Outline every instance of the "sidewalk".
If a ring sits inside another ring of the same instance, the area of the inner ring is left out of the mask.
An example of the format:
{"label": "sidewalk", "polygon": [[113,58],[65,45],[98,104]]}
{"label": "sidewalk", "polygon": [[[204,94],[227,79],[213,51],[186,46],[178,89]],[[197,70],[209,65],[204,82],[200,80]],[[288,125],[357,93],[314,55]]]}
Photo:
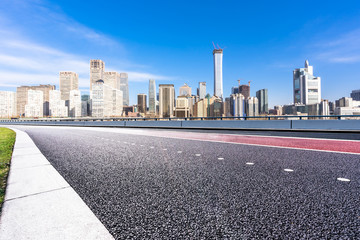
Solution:
{"label": "sidewalk", "polygon": [[16,132],[16,139],[11,164],[4,203],[0,220],[0,240],[8,239],[17,239],[114,239],[103,225],[67,182],[52,166],[42,154],[28,135],[24,132],[16,129],[11,129]]}

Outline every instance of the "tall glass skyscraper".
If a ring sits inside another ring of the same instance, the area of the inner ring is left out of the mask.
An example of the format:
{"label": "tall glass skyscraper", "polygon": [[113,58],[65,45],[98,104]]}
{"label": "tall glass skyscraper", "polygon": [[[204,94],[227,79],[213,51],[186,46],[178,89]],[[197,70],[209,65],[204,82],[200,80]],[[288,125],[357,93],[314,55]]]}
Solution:
{"label": "tall glass skyscraper", "polygon": [[128,74],[126,73],[120,73],[120,89],[123,93],[123,106],[128,106],[129,104],[129,95],[128,78]]}
{"label": "tall glass skyscraper", "polygon": [[149,113],[154,114],[156,114],[156,86],[155,81],[154,79],[150,79],[149,82]]}
{"label": "tall glass skyscraper", "polygon": [[256,92],[256,97],[258,98],[259,112],[261,114],[268,113],[268,89],[261,89]]}
{"label": "tall glass skyscraper", "polygon": [[221,49],[215,49],[213,50],[214,62],[214,95],[221,98],[223,97],[223,79],[222,68],[223,50]]}

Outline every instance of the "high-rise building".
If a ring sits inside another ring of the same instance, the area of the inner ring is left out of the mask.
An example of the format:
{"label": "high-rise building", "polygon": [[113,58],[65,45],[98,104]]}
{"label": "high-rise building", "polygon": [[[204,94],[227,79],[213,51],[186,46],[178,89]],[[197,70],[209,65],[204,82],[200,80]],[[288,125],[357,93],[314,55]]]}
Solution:
{"label": "high-rise building", "polygon": [[81,94],[79,90],[72,90],[70,91],[69,108],[69,116],[72,117],[81,117],[81,107],[82,109],[81,102]]}
{"label": "high-rise building", "polygon": [[248,85],[240,85],[238,92],[239,93],[243,95],[245,99],[249,98],[250,96],[250,86]]}
{"label": "high-rise building", "polygon": [[96,81],[104,79],[105,63],[101,60],[90,60],[90,92],[92,89],[92,85],[96,83]]}
{"label": "high-rise building", "polygon": [[121,86],[120,81],[120,73],[114,72],[104,72],[103,74],[104,78],[103,79],[105,84],[112,87],[113,88],[120,90]]}
{"label": "high-rise building", "polygon": [[67,106],[68,104],[67,100],[68,102],[70,99],[70,91],[73,90],[78,90],[78,74],[74,72],[60,72],[59,74],[60,82],[61,101],[62,100],[66,101]]}
{"label": "high-rise building", "polygon": [[185,83],[184,85],[179,88],[179,96],[191,96],[191,87],[190,87]]}
{"label": "high-rise building", "polygon": [[245,99],[243,95],[241,94],[232,94],[230,97],[230,111],[232,116],[237,117],[243,117],[245,114]]}
{"label": "high-rise building", "polygon": [[162,118],[166,118],[173,117],[174,115],[174,106],[175,94],[174,85],[172,84],[160,84],[159,87],[159,116]]}
{"label": "high-rise building", "polygon": [[258,99],[255,97],[250,97],[247,99],[245,99],[245,106],[246,116],[250,117],[251,116],[258,116],[258,108],[259,110],[258,103]]}
{"label": "high-rise building", "polygon": [[265,114],[269,113],[268,108],[268,89],[261,89],[256,92],[256,97],[258,98],[259,106],[259,110],[258,110],[260,114]]}
{"label": "high-rise building", "polygon": [[201,99],[205,98],[206,94],[206,82],[199,82],[198,93],[199,98]]}
{"label": "high-rise building", "polygon": [[61,92],[57,90],[50,90],[49,93],[49,112],[51,117],[68,117],[68,106],[65,105],[65,100],[62,100],[61,97]]}
{"label": "high-rise building", "polygon": [[214,96],[216,96],[222,98],[223,96],[223,77],[222,68],[223,54],[223,50],[221,49],[215,49],[213,50],[214,68]]}
{"label": "high-rise building", "polygon": [[25,117],[33,118],[38,117],[43,117],[43,101],[44,103],[43,96],[43,91],[39,90],[28,90],[27,99],[28,97],[27,103],[25,106]]}
{"label": "high-rise building", "polygon": [[194,104],[194,108],[193,115],[195,117],[207,117],[209,112],[208,109],[209,107],[208,102],[209,104],[208,98],[204,97],[206,98],[201,99],[197,102]]}
{"label": "high-rise building", "polygon": [[139,113],[146,114],[147,110],[147,98],[146,94],[138,94],[137,97],[138,104],[137,105],[138,108],[137,109]]}
{"label": "high-rise building", "polygon": [[188,96],[184,96],[178,96],[178,98],[176,100],[175,116],[179,118],[185,118],[190,117],[190,108],[189,104],[190,102],[188,98]]}
{"label": "high-rise building", "polygon": [[156,86],[155,81],[154,79],[150,79],[149,82],[149,113],[153,115],[156,115]]}
{"label": "high-rise building", "polygon": [[0,118],[6,118],[17,117],[16,104],[16,94],[15,92],[5,91],[0,91]]}
{"label": "high-rise building", "polygon": [[235,94],[239,93],[239,86],[235,86],[231,88],[231,94]]}
{"label": "high-rise building", "polygon": [[360,101],[360,89],[358,90],[353,90],[351,94],[350,95],[353,100]]}
{"label": "high-rise building", "polygon": [[307,104],[315,104],[320,103],[321,99],[321,78],[313,76],[313,67],[309,65],[308,59],[307,61],[306,59],[304,68],[295,69],[293,72],[293,85],[294,103]]}
{"label": "high-rise building", "polygon": [[122,91],[111,87],[105,84],[103,80],[99,80],[94,83],[90,92],[91,104],[91,113],[92,117],[117,117],[122,115],[123,107],[123,98]]}
{"label": "high-rise building", "polygon": [[124,106],[128,106],[129,104],[129,93],[128,78],[128,74],[126,73],[120,73],[120,90],[122,91],[123,97],[123,104]]}
{"label": "high-rise building", "polygon": [[28,104],[28,90],[39,90],[43,92],[43,116],[49,116],[49,94],[50,90],[55,90],[55,85],[40,85],[38,86],[25,86],[17,87],[16,98],[18,99],[16,100],[17,106],[17,116],[21,116],[25,115],[25,105]]}

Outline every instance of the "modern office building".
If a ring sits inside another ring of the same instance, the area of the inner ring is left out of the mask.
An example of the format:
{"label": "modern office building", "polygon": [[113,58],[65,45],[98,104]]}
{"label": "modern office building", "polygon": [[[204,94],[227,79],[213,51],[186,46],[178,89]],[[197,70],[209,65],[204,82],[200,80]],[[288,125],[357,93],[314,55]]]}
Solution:
{"label": "modern office building", "polygon": [[214,49],[213,51],[214,69],[214,96],[221,97],[219,98],[223,98],[223,74],[222,70],[223,54],[223,50],[221,49]]}
{"label": "modern office building", "polygon": [[243,95],[241,94],[232,94],[230,97],[230,112],[232,116],[237,117],[241,117],[245,116],[245,99]]}
{"label": "modern office building", "polygon": [[192,91],[191,87],[189,87],[185,82],[184,85],[179,88],[179,96],[189,96],[193,95],[191,93],[191,89]]}
{"label": "modern office building", "polygon": [[159,117],[164,118],[174,117],[174,108],[175,94],[174,85],[172,84],[160,84],[159,87]]}
{"label": "modern office building", "polygon": [[0,91],[0,118],[5,118],[18,117],[16,109],[16,94],[15,92],[7,91]]}
{"label": "modern office building", "polygon": [[49,94],[50,90],[55,90],[55,85],[40,85],[38,86],[25,86],[17,87],[16,98],[17,108],[17,116],[24,116],[25,114],[25,105],[28,104],[28,90],[38,90],[43,92],[43,116],[49,116]]}
{"label": "modern office building", "polygon": [[120,73],[120,90],[122,91],[123,97],[123,106],[129,106],[129,93],[128,78],[128,74],[126,73]]}
{"label": "modern office building", "polygon": [[304,68],[295,69],[293,72],[293,84],[294,104],[317,104],[321,102],[321,78],[313,76],[313,67],[309,65],[308,59],[307,61],[306,59]]}
{"label": "modern office building", "polygon": [[81,117],[82,113],[81,115],[82,108],[81,104],[81,94],[79,90],[72,90],[70,91],[69,108],[69,116],[72,117]]}
{"label": "modern office building", "polygon": [[103,79],[105,84],[112,87],[112,88],[119,89],[119,91],[121,87],[120,80],[120,73],[114,72],[104,72],[103,74],[104,78]]}
{"label": "modern office building", "polygon": [[189,102],[188,96],[187,96],[181,95],[183,96],[178,96],[178,98],[176,100],[175,116],[179,118],[185,118],[190,117],[190,104],[189,106],[190,100]]}
{"label": "modern office building", "polygon": [[193,115],[195,117],[207,117],[208,115],[208,98],[204,97],[206,98],[201,99],[194,104],[194,108]]}
{"label": "modern office building", "polygon": [[43,91],[39,90],[28,90],[27,97],[27,103],[25,106],[25,117],[32,118],[37,118],[42,117],[44,116],[43,111],[43,105],[44,101],[43,94],[44,96]]}
{"label": "modern office building", "polygon": [[68,106],[68,102],[70,99],[70,91],[73,90],[78,90],[79,86],[78,81],[78,74],[74,72],[60,72],[59,75],[59,83],[61,95],[61,100],[64,100]]}
{"label": "modern office building", "polygon": [[258,111],[259,107],[258,106],[258,99],[255,97],[250,97],[246,99],[245,100],[245,108],[246,116],[250,117],[251,116],[257,116],[259,115]]}
{"label": "modern office building", "polygon": [[353,90],[351,94],[350,95],[353,100],[360,101],[360,89],[358,90]]}
{"label": "modern office building", "polygon": [[138,94],[137,97],[137,107],[138,113],[140,113],[144,115],[146,114],[147,110],[147,98],[146,94]]}
{"label": "modern office building", "polygon": [[231,94],[235,94],[239,93],[239,86],[235,86],[231,88]]}
{"label": "modern office building", "polygon": [[90,92],[92,89],[92,85],[96,83],[96,81],[104,79],[105,63],[101,60],[90,60]]}
{"label": "modern office building", "polygon": [[66,106],[65,102],[66,101],[61,99],[61,92],[57,90],[50,90],[49,95],[49,112],[51,117],[68,117],[68,106]]}
{"label": "modern office building", "polygon": [[197,93],[200,99],[204,99],[206,95],[206,82],[199,82],[198,93]]}
{"label": "modern office building", "polygon": [[265,114],[269,113],[268,108],[268,89],[261,89],[256,92],[256,97],[258,98],[259,106],[259,114]]}
{"label": "modern office building", "polygon": [[149,97],[148,95],[149,101],[149,114],[153,115],[154,117],[156,114],[156,86],[155,81],[154,79],[150,79],[149,82]]}

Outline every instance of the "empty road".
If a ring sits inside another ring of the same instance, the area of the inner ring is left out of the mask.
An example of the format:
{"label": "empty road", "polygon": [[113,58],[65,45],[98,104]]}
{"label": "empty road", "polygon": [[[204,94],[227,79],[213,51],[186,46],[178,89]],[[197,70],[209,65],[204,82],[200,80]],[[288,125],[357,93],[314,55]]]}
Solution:
{"label": "empty road", "polygon": [[195,131],[100,128],[13,126],[27,132],[44,155],[74,189],[116,239],[315,239],[360,239],[360,141],[357,135],[332,134],[328,135],[318,134],[313,139],[311,133],[301,133],[301,138],[291,138],[297,134],[284,134],[288,137],[264,136],[248,136],[252,133],[233,132],[231,135],[221,131]]}

